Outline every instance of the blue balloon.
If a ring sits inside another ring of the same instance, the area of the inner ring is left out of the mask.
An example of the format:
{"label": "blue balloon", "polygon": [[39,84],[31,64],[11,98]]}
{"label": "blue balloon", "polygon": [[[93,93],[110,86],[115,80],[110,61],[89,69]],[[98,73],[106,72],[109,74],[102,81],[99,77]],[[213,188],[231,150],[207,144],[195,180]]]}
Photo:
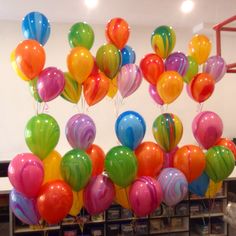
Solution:
{"label": "blue balloon", "polygon": [[143,118],[139,113],[132,111],[126,111],[120,115],[116,121],[115,128],[116,133],[117,137],[121,143],[121,144],[130,148],[133,150],[140,144],[145,134],[146,130],[146,126],[145,122]]}
{"label": "blue balloon", "polygon": [[126,45],[121,51],[122,57],[122,62],[121,66],[128,64],[134,64],[136,59],[136,55],[135,52],[130,46]]}
{"label": "blue balloon", "polygon": [[199,196],[204,197],[209,185],[209,181],[210,181],[208,176],[204,171],[203,173],[200,177],[189,184],[189,191],[193,193],[198,195]]}
{"label": "blue balloon", "polygon": [[37,41],[42,45],[45,45],[49,37],[51,29],[50,28],[50,24],[47,18],[42,13],[38,12],[30,12],[23,18],[22,23],[22,28],[23,34],[26,39],[33,39]]}

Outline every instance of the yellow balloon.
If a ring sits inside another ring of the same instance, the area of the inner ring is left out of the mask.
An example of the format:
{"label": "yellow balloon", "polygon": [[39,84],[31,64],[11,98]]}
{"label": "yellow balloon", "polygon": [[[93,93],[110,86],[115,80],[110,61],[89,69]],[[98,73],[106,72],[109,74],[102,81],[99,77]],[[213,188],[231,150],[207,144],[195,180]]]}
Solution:
{"label": "yellow balloon", "polygon": [[73,203],[71,208],[69,214],[73,216],[77,216],[81,210],[81,209],[83,206],[83,190],[82,190],[78,192],[73,191]]}
{"label": "yellow balloon", "polygon": [[124,208],[128,209],[132,209],[131,208],[129,201],[129,191],[130,187],[129,186],[125,188],[123,188],[119,186],[115,185],[116,194],[115,199],[115,201],[119,204]]}
{"label": "yellow balloon", "polygon": [[211,179],[207,190],[205,194],[205,197],[210,198],[214,198],[219,191],[220,191],[222,187],[222,182],[223,184],[222,180],[221,182],[216,183],[213,181]]}
{"label": "yellow balloon", "polygon": [[46,183],[52,180],[62,179],[60,170],[61,156],[58,152],[54,150],[43,160],[44,170],[44,183]]}
{"label": "yellow balloon", "polygon": [[117,83],[117,77],[113,78],[115,79],[109,80],[109,89],[107,95],[108,97],[113,98],[116,94],[118,90]]}
{"label": "yellow balloon", "polygon": [[195,35],[191,40],[189,43],[189,55],[193,57],[197,62],[199,65],[205,63],[209,56],[211,51],[211,42],[208,38],[207,36],[203,35]]}

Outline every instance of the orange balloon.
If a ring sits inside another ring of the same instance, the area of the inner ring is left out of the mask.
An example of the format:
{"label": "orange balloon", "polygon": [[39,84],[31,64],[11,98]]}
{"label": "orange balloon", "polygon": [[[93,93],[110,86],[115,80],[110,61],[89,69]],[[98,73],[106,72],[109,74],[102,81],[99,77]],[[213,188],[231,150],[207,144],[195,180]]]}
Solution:
{"label": "orange balloon", "polygon": [[83,90],[85,99],[88,105],[91,106],[97,103],[103,99],[106,95],[108,93],[109,87],[109,79],[101,72],[96,73],[98,74],[91,75],[87,78],[83,84]]}
{"label": "orange balloon", "polygon": [[181,93],[183,88],[183,80],[181,76],[178,72],[174,71],[167,71],[163,73],[162,73],[158,79],[156,88],[159,95],[164,102],[164,103],[169,104],[173,102]]}
{"label": "orange balloon", "polygon": [[92,176],[96,176],[102,174],[102,173],[104,169],[105,154],[104,152],[98,145],[92,144],[86,151],[86,152],[89,156],[92,162]]}
{"label": "orange balloon", "polygon": [[109,89],[107,95],[108,97],[112,98],[116,95],[118,90],[117,81],[117,77],[116,77],[111,80],[109,80]]}
{"label": "orange balloon", "polygon": [[226,138],[221,138],[216,142],[215,146],[223,146],[229,149],[233,152],[235,159],[236,161],[236,146],[233,141],[230,140]]}
{"label": "orange balloon", "polygon": [[37,41],[33,40],[24,40],[24,41],[20,43],[17,47],[15,51],[15,59],[17,66],[19,69],[25,76],[31,80],[38,76],[41,71],[43,70],[45,63],[46,56],[45,53],[44,48]]}
{"label": "orange balloon", "polygon": [[174,156],[173,164],[174,168],[176,168],[183,172],[187,179],[189,183],[201,176],[201,175],[205,168],[206,164],[205,156],[201,148],[197,146],[193,145],[186,145],[178,149]]}
{"label": "orange balloon", "polygon": [[67,58],[67,65],[68,69],[71,74],[75,79],[78,83],[82,84],[88,77],[91,73],[93,71],[94,61],[93,57],[89,50],[83,47],[77,47],[73,48]]}
{"label": "orange balloon", "polygon": [[136,148],[135,153],[137,159],[138,165],[138,170],[137,177],[146,176],[156,177],[160,171],[163,166],[164,160],[164,153],[160,147],[155,143],[151,142],[143,142]]}
{"label": "orange balloon", "polygon": [[130,203],[129,200],[129,194],[130,186],[129,186],[125,188],[123,188],[117,185],[115,185],[116,196],[115,197],[115,202],[122,206],[122,207],[127,209],[131,209]]}

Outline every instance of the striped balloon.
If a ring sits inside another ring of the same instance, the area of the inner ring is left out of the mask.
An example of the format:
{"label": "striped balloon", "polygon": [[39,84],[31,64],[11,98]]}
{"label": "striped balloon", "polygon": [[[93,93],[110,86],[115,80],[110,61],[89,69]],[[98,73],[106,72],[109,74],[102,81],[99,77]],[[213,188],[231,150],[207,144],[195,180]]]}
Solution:
{"label": "striped balloon", "polygon": [[187,194],[188,190],[188,183],[183,173],[177,169],[173,168],[166,168],[161,171],[161,172],[158,178],[158,182],[160,183],[163,193],[163,201],[166,205],[170,206],[174,206],[175,205],[184,199]]}
{"label": "striped balloon", "polygon": [[50,28],[50,24],[47,18],[42,13],[38,12],[30,12],[23,18],[22,23],[22,28],[23,34],[26,39],[33,39],[39,42],[40,44],[45,45],[49,37],[51,29]]}
{"label": "striped balloon", "polygon": [[156,141],[162,148],[164,151],[168,152],[172,151],[178,144],[180,141],[182,137],[183,132],[183,128],[181,120],[175,115],[171,113],[166,113],[162,114],[156,118],[153,124],[153,128],[152,129],[154,137]]}
{"label": "striped balloon", "polygon": [[122,66],[126,65],[127,64],[134,64],[136,59],[136,55],[134,49],[127,45],[121,50],[122,58]]}
{"label": "striped balloon", "polygon": [[138,66],[134,64],[127,64],[123,66],[122,66],[117,78],[117,82],[119,91],[121,94],[123,98],[127,97],[134,93],[139,87],[141,85],[142,79],[142,73]]}

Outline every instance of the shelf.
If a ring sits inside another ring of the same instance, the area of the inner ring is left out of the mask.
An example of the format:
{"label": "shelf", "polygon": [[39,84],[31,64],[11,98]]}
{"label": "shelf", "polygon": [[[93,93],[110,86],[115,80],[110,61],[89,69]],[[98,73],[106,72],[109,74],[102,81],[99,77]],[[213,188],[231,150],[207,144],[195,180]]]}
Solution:
{"label": "shelf", "polygon": [[169,216],[165,215],[161,215],[159,216],[150,216],[149,218],[150,220],[153,219],[169,218],[182,218],[189,217],[189,215],[173,215]]}
{"label": "shelf", "polygon": [[[227,236],[227,234],[207,234],[207,236]],[[194,232],[190,232],[190,236],[199,236],[199,234]]]}
{"label": "shelf", "polygon": [[59,225],[57,226],[49,226],[41,228],[37,228],[25,227],[16,227],[14,231],[14,233],[17,233],[15,234],[20,233],[35,232],[49,231],[60,230],[60,226]]}
{"label": "shelf", "polygon": [[143,220],[147,220],[150,218],[146,217],[137,218],[131,217],[133,218],[122,218],[111,220],[107,220],[105,221],[110,223],[111,222],[115,222],[130,221],[134,221]]}
{"label": "shelf", "polygon": [[158,232],[151,232],[150,230],[150,235],[154,235],[165,234],[174,233],[185,232],[189,232],[189,229],[187,228],[182,228],[178,229],[172,229],[158,230]]}
{"label": "shelf", "polygon": [[[85,225],[88,224],[101,224],[105,223],[105,220],[101,220],[97,221],[88,221],[84,223]],[[67,221],[69,222],[64,222],[63,221],[62,226],[66,226],[79,225],[79,223],[75,222],[71,222]]]}
{"label": "shelf", "polygon": [[208,218],[211,217],[209,218],[214,217],[221,217],[225,214],[221,213],[210,213],[212,214],[206,213],[202,213],[204,214],[190,215],[191,220],[192,219],[197,218]]}
{"label": "shelf", "polygon": [[[213,198],[199,197],[192,197],[194,198],[190,198],[190,201],[194,200],[192,201],[199,200],[212,200]],[[225,195],[221,195],[223,196],[217,196],[213,199],[225,199],[228,197]]]}

